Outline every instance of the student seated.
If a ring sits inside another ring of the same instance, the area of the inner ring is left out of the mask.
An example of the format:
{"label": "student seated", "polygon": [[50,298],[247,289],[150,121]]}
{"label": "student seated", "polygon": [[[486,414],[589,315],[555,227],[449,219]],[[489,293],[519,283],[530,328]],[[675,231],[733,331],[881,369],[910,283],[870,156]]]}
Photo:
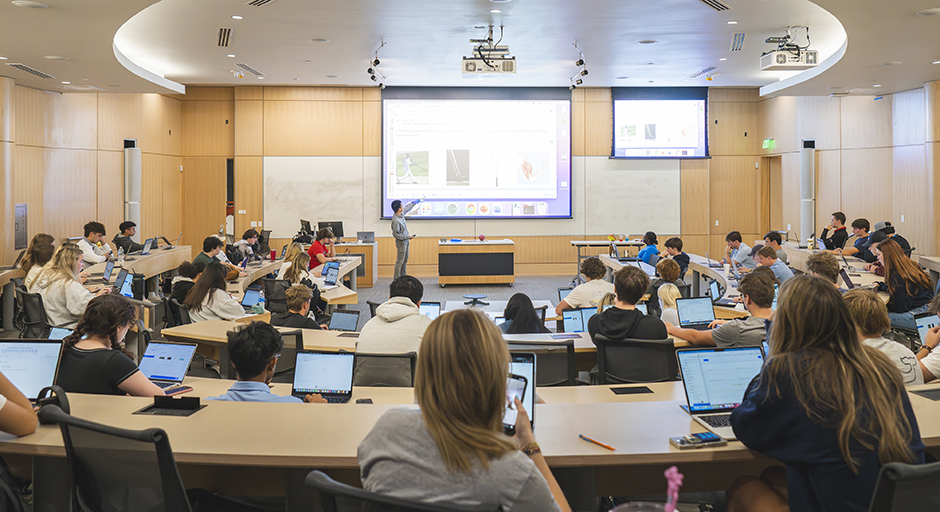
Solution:
{"label": "student seated", "polygon": [[786,252],[781,248],[782,238],[779,232],[771,231],[764,235],[764,245],[767,246],[773,247],[777,254],[777,258],[785,264],[788,264],[788,258]]}
{"label": "student seated", "polygon": [[286,248],[282,264],[278,271],[278,276],[283,276],[286,270],[292,263],[293,258],[298,254],[304,252],[303,245],[292,241]]}
{"label": "student seated", "polygon": [[[904,253],[909,256],[912,249],[908,241],[897,233],[891,222],[885,221],[875,223],[875,232],[881,232],[896,242],[901,248]],[[874,260],[874,256],[872,256],[872,261]]]}
{"label": "student seated", "polygon": [[193,322],[197,322],[209,320],[234,320],[247,315],[241,304],[226,292],[225,276],[227,272],[221,263],[212,262],[207,265],[197,281],[187,295],[183,303],[189,307],[190,315]]}
{"label": "student seated", "polygon": [[556,315],[561,316],[563,310],[597,306],[598,301],[607,293],[614,292],[614,285],[604,280],[606,276],[606,268],[598,257],[590,257],[583,261],[580,268],[580,272],[588,280],[573,289],[556,307]]}
{"label": "student seated", "polygon": [[916,330],[913,314],[925,312],[934,296],[933,286],[929,276],[915,263],[905,255],[898,244],[889,238],[877,245],[878,261],[883,265],[885,274],[885,282],[878,282],[878,291],[887,291],[891,297],[887,303],[888,315],[891,320],[892,327],[898,327],[910,330]]}
{"label": "student seated", "polygon": [[204,239],[203,246],[203,251],[194,258],[193,263],[201,263],[207,265],[213,262],[217,262],[223,265],[226,270],[226,279],[231,280],[237,279],[239,276],[243,277],[248,275],[241,268],[228,261],[224,254],[224,242],[216,236],[210,236]]}
{"label": "student seated", "polygon": [[123,249],[125,254],[137,251],[142,251],[145,245],[134,242],[131,238],[136,235],[137,225],[132,221],[125,221],[120,224],[119,229],[120,233],[116,234],[112,241],[119,249]]}
{"label": "student seated", "polygon": [[[234,243],[234,246],[243,260],[246,257],[255,258],[256,254],[260,249],[260,245],[258,242],[259,232],[253,228],[249,228],[243,235],[242,239]],[[262,257],[264,255],[258,255]]]}
{"label": "student seated", "polygon": [[845,213],[840,212],[836,212],[832,214],[830,224],[824,228],[819,238],[823,240],[825,247],[820,247],[820,249],[826,249],[831,250],[843,248],[848,237],[845,225],[846,219]]}
{"label": "student seated", "polygon": [[0,372],[0,431],[17,436],[23,436],[31,434],[37,430],[38,420],[32,404],[4,375]]}
{"label": "student seated", "polygon": [[618,340],[625,339],[638,339],[661,340],[667,338],[667,331],[662,321],[653,316],[645,315],[634,307],[645,293],[649,285],[649,277],[643,270],[633,266],[626,266],[616,272],[614,276],[614,283],[616,298],[614,305],[589,319],[588,330],[593,340],[595,335],[600,334],[610,339]]}
{"label": "student seated", "polygon": [[178,268],[178,275],[172,279],[171,299],[176,299],[181,305],[184,301],[188,293],[193,287],[198,276],[202,273],[206,265],[202,262],[192,263],[185,260]]}
{"label": "student seated", "polygon": [[79,276],[83,263],[82,251],[74,244],[68,243],[60,246],[53,256],[52,261],[43,268],[28,291],[32,293],[39,293],[42,299],[48,322],[53,326],[64,327],[72,330],[85,312],[86,307],[96,294],[100,296],[109,293],[109,288],[96,289],[94,293],[81,284]]}
{"label": "student seated", "polygon": [[646,245],[638,253],[637,258],[645,263],[650,264],[651,258],[654,255],[658,255],[659,251],[656,246],[658,242],[656,234],[652,231],[648,231],[643,235],[642,242]]}
{"label": "student seated", "polygon": [[683,252],[683,241],[678,237],[671,237],[664,242],[665,249],[660,255],[661,258],[670,258],[678,264],[680,268],[680,278],[684,276],[687,271],[689,265],[690,259],[689,255]]}
{"label": "student seated", "polygon": [[835,249],[835,252],[839,253],[845,256],[853,256],[868,261],[875,261],[868,249],[869,243],[869,236],[870,224],[868,220],[863,218],[859,218],[852,221],[851,225],[853,233],[856,238],[853,247],[849,247],[841,249]]}
{"label": "student seated", "polygon": [[329,261],[336,261],[334,242],[334,235],[332,231],[329,227],[321,228],[317,233],[316,239],[307,252],[311,258],[308,269],[313,269]]}
{"label": "student seated", "polygon": [[83,254],[83,258],[89,266],[102,262],[107,261],[112,252],[111,247],[103,240],[106,234],[104,225],[95,221],[85,224],[84,229],[84,237],[76,243]]}
{"label": "student seated", "polygon": [[507,399],[507,372],[510,355],[500,332],[485,315],[468,309],[443,314],[430,325],[418,352],[414,392],[419,408],[397,408],[385,412],[359,446],[358,457],[363,488],[370,492],[415,501],[489,506],[515,512],[556,512],[570,509],[535,440],[527,414],[520,401],[514,401],[518,412],[515,435],[511,439],[503,433],[502,421]]}
{"label": "student seated", "polygon": [[758,251],[757,255],[760,265],[769,268],[774,274],[777,281],[782,285],[788,280],[794,277],[792,270],[785,264],[777,258],[777,253],[771,246],[765,246]]}
{"label": "student seated", "polygon": [[293,256],[288,266],[284,272],[278,275],[278,279],[290,281],[292,285],[300,284],[305,280],[313,284],[322,285],[323,281],[316,276],[314,272],[308,270],[311,258],[308,254],[302,252]]}
{"label": "student seated", "polygon": [[807,260],[807,269],[810,274],[821,278],[832,284],[839,289],[840,272],[841,268],[834,255],[828,252],[821,251],[810,256]]}
{"label": "student seated", "polygon": [[765,320],[773,318],[772,308],[775,292],[773,279],[762,273],[752,273],[742,278],[738,287],[744,305],[752,316],[730,320],[714,320],[710,326],[710,330],[701,331],[693,329],[684,329],[670,323],[665,324],[669,334],[683,339],[694,345],[726,347],[759,346],[766,340]]}
{"label": "student seated", "polygon": [[[938,345],[940,345],[940,327],[936,327],[929,330],[926,336],[926,339],[922,339],[922,345],[915,355],[919,361],[919,365],[925,382],[930,382],[940,377],[940,351],[934,352]],[[940,295],[936,295],[928,307],[928,312],[936,315],[940,315]]]}
{"label": "student seated", "polygon": [[[20,268],[28,274],[37,264],[35,252],[38,247],[46,245],[53,245],[56,239],[51,235],[43,233],[37,233],[31,240],[20,263]],[[40,268],[43,264],[39,264]]]}
{"label": "student seated", "polygon": [[757,264],[749,255],[751,248],[743,242],[741,235],[739,231],[730,231],[726,237],[726,243],[725,256],[723,262],[730,265],[733,270],[740,272],[742,268],[749,270],[756,268]]}
{"label": "student seated", "polygon": [[126,334],[137,318],[137,309],[129,300],[118,294],[95,297],[89,304],[85,312],[72,334],[63,339],[63,349],[56,383],[69,393],[81,393],[140,396],[147,397],[165,395],[164,391],[141,373],[133,360],[133,355],[125,352],[122,346]]}
{"label": "student seated", "polygon": [[674,284],[677,288],[686,285],[679,277],[681,273],[679,265],[675,261],[668,259],[664,259],[659,262],[656,267],[656,272],[659,276],[651,281],[646,291],[649,296],[648,304],[652,306],[651,314],[659,314],[660,312],[658,295],[657,291],[663,284]]}
{"label": "student seated", "polygon": [[661,321],[670,323],[674,325],[679,325],[676,300],[682,297],[680,291],[674,284],[668,283],[661,286],[658,291],[658,296],[661,312],[660,317]]}
{"label": "student seated", "polygon": [[876,231],[869,236],[868,245],[868,249],[874,260],[870,263],[864,264],[864,269],[878,276],[883,277],[885,276],[884,266],[880,260],[880,252],[878,249],[879,244],[889,238],[883,231]]}
{"label": "student seated", "polygon": [[314,319],[309,317],[311,302],[313,295],[310,288],[306,286],[297,284],[290,287],[285,293],[288,310],[287,312],[275,313],[271,315],[271,325],[276,326],[307,329],[318,329],[329,330],[328,325],[324,323],[320,324]]}
{"label": "student seated", "polygon": [[51,261],[56,249],[52,244],[39,244],[32,248],[30,253],[23,258],[23,264],[22,269],[27,272],[23,282],[25,288],[29,290],[45,266]]}
{"label": "student seated", "polygon": [[544,324],[540,314],[536,311],[530,298],[525,293],[516,293],[509,300],[504,310],[504,317],[505,321],[498,326],[503,333],[510,334],[550,333],[550,331]]}
{"label": "student seated", "polygon": [[858,332],[864,344],[879,350],[891,360],[901,373],[903,382],[905,386],[924,384],[924,377],[913,352],[898,342],[884,338],[883,334],[890,329],[890,321],[884,301],[874,292],[857,288],[846,292],[843,297],[855,323]]}
{"label": "student seated", "polygon": [[272,394],[269,385],[274,375],[277,363],[284,344],[281,333],[268,324],[260,321],[255,321],[236,329],[236,335],[228,343],[229,358],[236,371],[237,381],[224,394],[205,398],[209,400],[253,402],[313,403],[328,403],[320,394],[306,394],[304,400],[290,395],[285,396]]}
{"label": "student seated", "polygon": [[423,286],[419,280],[411,276],[406,275],[395,279],[390,286],[390,298],[376,308],[375,316],[364,325],[358,338],[357,351],[365,353],[398,353],[417,352],[421,344],[422,338],[431,321],[428,317],[420,312],[419,308],[423,294]]}
{"label": "student seated", "polygon": [[829,282],[810,276],[799,276],[782,288],[770,338],[771,353],[759,375],[752,380],[740,405],[733,410],[730,420],[736,437],[748,448],[786,464],[785,474],[777,467],[765,472],[764,478],[742,477],[732,485],[727,498],[729,512],[760,510],[825,511],[867,511],[881,466],[887,462],[924,463],[924,450],[915,416],[897,368],[883,353],[862,343],[844,300]]}

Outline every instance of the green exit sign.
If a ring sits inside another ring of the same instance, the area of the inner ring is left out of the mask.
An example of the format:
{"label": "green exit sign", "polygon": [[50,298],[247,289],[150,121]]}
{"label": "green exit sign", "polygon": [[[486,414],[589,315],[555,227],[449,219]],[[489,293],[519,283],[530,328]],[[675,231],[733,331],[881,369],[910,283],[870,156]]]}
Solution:
{"label": "green exit sign", "polygon": [[762,148],[765,149],[774,149],[775,147],[775,141],[773,138],[763,139]]}

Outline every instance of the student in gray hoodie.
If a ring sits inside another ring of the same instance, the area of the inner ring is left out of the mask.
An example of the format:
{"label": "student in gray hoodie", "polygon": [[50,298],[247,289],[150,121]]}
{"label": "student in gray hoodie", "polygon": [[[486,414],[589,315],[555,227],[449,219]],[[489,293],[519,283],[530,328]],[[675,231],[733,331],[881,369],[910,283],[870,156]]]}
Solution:
{"label": "student in gray hoodie", "polygon": [[423,286],[417,278],[405,275],[395,279],[390,286],[390,299],[377,307],[375,316],[364,325],[358,338],[357,351],[364,353],[398,353],[417,352],[426,329],[431,322],[430,318],[420,312],[419,307],[423,293]]}

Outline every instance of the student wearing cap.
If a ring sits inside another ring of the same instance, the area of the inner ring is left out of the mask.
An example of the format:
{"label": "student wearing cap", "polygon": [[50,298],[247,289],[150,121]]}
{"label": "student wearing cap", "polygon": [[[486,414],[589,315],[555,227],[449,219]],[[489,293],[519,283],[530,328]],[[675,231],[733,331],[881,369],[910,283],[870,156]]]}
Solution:
{"label": "student wearing cap", "polygon": [[901,246],[902,251],[909,256],[911,251],[911,246],[909,242],[901,236],[897,234],[895,229],[890,221],[880,221],[875,224],[875,231],[880,231],[882,232]]}
{"label": "student wearing cap", "polygon": [[[747,252],[748,261],[751,261],[755,266],[754,268],[760,267],[760,260],[758,256],[758,252],[765,247],[763,244],[757,244],[753,247]],[[754,269],[750,268],[743,265],[737,268],[738,272],[742,274],[750,272]]]}
{"label": "student wearing cap", "polygon": [[870,235],[867,248],[873,258],[872,262],[863,267],[868,271],[878,276],[885,277],[884,268],[882,263],[878,257],[880,253],[878,247],[880,243],[888,239],[887,235],[882,231],[875,231]]}
{"label": "student wearing cap", "polygon": [[840,253],[845,256],[854,256],[864,260],[870,262],[875,260],[868,249],[869,232],[870,228],[870,224],[868,220],[863,218],[854,219],[851,225],[854,235],[857,237],[852,247],[841,249],[835,249],[835,251]]}

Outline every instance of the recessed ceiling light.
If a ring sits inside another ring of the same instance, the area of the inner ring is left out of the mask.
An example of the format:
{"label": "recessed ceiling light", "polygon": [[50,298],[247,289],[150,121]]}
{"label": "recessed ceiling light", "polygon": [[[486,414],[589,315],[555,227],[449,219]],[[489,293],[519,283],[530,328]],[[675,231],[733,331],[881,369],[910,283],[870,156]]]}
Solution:
{"label": "recessed ceiling light", "polygon": [[66,61],[69,60],[69,57],[59,56],[53,55],[49,55],[44,57],[45,59],[52,60]]}
{"label": "recessed ceiling light", "polygon": [[488,0],[492,3],[508,3],[512,0]]}
{"label": "recessed ceiling light", "polygon": [[338,75],[327,75],[326,78],[336,79],[341,77]]}
{"label": "recessed ceiling light", "polygon": [[69,81],[62,81],[61,83],[67,85],[72,83]]}
{"label": "recessed ceiling light", "polygon": [[109,84],[106,86],[111,87],[122,87],[122,84]]}
{"label": "recessed ceiling light", "polygon": [[621,80],[625,80],[629,78],[628,76],[619,76],[621,77],[616,77],[616,79]]}
{"label": "recessed ceiling light", "polygon": [[266,77],[263,76],[259,76],[258,78],[257,76],[257,79],[262,80]]}
{"label": "recessed ceiling light", "polygon": [[310,60],[306,60],[304,61],[306,64],[310,64],[311,62]]}
{"label": "recessed ceiling light", "polygon": [[731,20],[727,21],[727,24],[731,25],[735,25],[739,23],[738,22],[737,20]]}
{"label": "recessed ceiling light", "polygon": [[294,81],[299,81],[299,78],[293,78]]}
{"label": "recessed ceiling light", "polygon": [[491,8],[490,13],[497,14],[503,12],[499,9],[492,9]]}
{"label": "recessed ceiling light", "polygon": [[86,78],[82,78],[83,81],[88,81],[91,79]]}
{"label": "recessed ceiling light", "polygon": [[235,58],[237,56],[234,54],[228,54],[227,57],[231,58]]}
{"label": "recessed ceiling light", "polygon": [[720,58],[719,61],[725,61],[728,59],[726,58]]}
{"label": "recessed ceiling light", "polygon": [[884,66],[895,66],[903,64],[902,62],[898,61],[892,61],[888,62],[885,62],[880,65]]}
{"label": "recessed ceiling light", "polygon": [[243,16],[239,15],[232,15],[231,18],[235,20],[242,20],[243,18]]}
{"label": "recessed ceiling light", "polygon": [[932,64],[940,64],[940,60],[936,60],[938,61],[933,61]]}
{"label": "recessed ceiling light", "polygon": [[8,58],[3,56],[0,56],[0,60],[8,60]]}
{"label": "recessed ceiling light", "polygon": [[883,87],[879,84],[875,84],[873,85],[872,86],[872,87],[877,88]]}
{"label": "recessed ceiling light", "polygon": [[318,43],[327,43],[331,40],[324,38],[312,38],[308,40],[311,42]]}
{"label": "recessed ceiling light", "polygon": [[657,41],[655,40],[642,40],[637,42],[639,43],[637,44],[644,45],[653,45],[657,44]]}
{"label": "recessed ceiling light", "polygon": [[649,83],[654,83],[654,81],[650,80]]}
{"label": "recessed ceiling light", "polygon": [[13,0],[12,3],[14,6],[26,8],[46,8],[49,6],[46,4],[35,1],[29,0]]}
{"label": "recessed ceiling light", "polygon": [[646,65],[651,66],[656,65],[652,62],[650,62]]}
{"label": "recessed ceiling light", "polygon": [[940,8],[931,8],[927,9],[916,12],[916,15],[921,16],[931,16],[940,14]]}
{"label": "recessed ceiling light", "polygon": [[842,89],[842,87],[840,86],[830,86],[826,88],[829,90],[835,90]]}

